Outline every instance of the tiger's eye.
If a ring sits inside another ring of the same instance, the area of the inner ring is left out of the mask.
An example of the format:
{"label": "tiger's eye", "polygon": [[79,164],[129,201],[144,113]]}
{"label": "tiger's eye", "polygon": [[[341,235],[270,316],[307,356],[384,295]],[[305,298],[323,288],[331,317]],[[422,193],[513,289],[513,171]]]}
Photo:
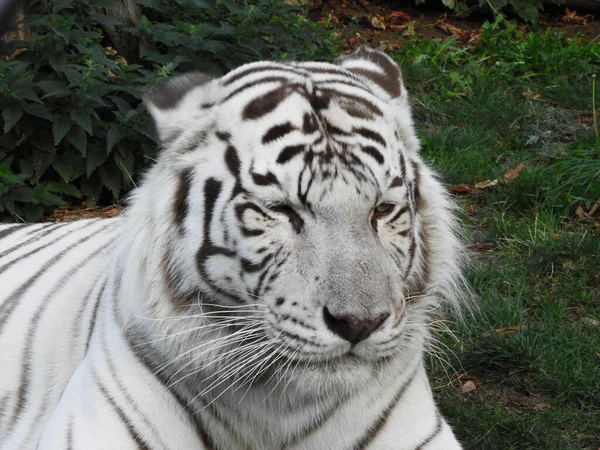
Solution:
{"label": "tiger's eye", "polygon": [[374,212],[374,218],[379,219],[384,217],[390,214],[393,210],[395,206],[394,204],[390,203],[382,203],[375,207]]}

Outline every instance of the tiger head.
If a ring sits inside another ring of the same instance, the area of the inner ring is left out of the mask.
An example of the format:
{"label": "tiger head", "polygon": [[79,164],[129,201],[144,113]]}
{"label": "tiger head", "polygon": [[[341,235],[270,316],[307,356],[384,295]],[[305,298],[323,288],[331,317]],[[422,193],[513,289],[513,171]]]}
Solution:
{"label": "tiger head", "polygon": [[[428,313],[445,301],[455,305],[460,272],[460,245],[455,233],[452,207],[439,182],[420,158],[407,94],[398,65],[382,52],[365,48],[337,59],[335,63],[262,62],[245,65],[218,79],[195,73],[168,80],[149,94],[146,103],[155,121],[163,150],[134,197],[128,216],[130,227],[126,245],[138,248],[125,264],[132,275],[130,299],[143,292],[143,301],[132,303],[137,327],[166,338],[154,344],[171,359],[181,355],[191,369],[228,351],[233,356],[215,362],[214,368],[225,364],[256,380],[288,363],[287,377],[319,374],[339,381],[354,373],[357,383],[375,375],[372,367],[420,353],[426,334]],[[218,351],[206,343],[224,343]],[[160,319],[146,322],[139,317]]]}

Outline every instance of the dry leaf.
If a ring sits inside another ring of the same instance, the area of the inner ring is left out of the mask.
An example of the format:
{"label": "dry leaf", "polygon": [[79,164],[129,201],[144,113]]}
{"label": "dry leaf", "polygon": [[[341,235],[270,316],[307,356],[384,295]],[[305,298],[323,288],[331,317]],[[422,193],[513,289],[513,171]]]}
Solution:
{"label": "dry leaf", "polygon": [[470,214],[475,214],[477,210],[475,206],[476,205],[470,204],[469,205],[465,205],[465,211]]}
{"label": "dry leaf", "polygon": [[467,381],[462,385],[461,390],[461,391],[463,394],[471,392],[477,390],[477,387],[473,381]]}
{"label": "dry leaf", "polygon": [[389,25],[389,29],[391,30],[395,30],[396,31],[405,29],[409,27],[409,24],[404,24],[402,25]]}
{"label": "dry leaf", "polygon": [[388,15],[387,18],[389,20],[397,18],[408,21],[412,20],[411,19],[410,15],[400,11],[395,11]]}
{"label": "dry leaf", "polygon": [[387,28],[383,19],[377,16],[373,16],[371,19],[371,24],[374,28],[382,30],[384,30]]}
{"label": "dry leaf", "polygon": [[[493,332],[500,334],[511,335],[515,334],[516,332],[526,330],[528,326],[522,325],[520,326],[514,326],[503,328],[494,329]],[[479,338],[486,338],[491,336],[491,332],[486,331],[479,335],[475,337]]]}
{"label": "dry leaf", "polygon": [[464,195],[471,194],[475,194],[480,192],[480,190],[474,187],[466,186],[468,185],[456,185],[458,186],[453,186],[449,188],[450,191],[456,194]]}
{"label": "dry leaf", "polygon": [[526,165],[524,163],[520,163],[518,166],[513,169],[512,169],[505,173],[503,179],[499,181],[502,183],[506,183],[515,178],[516,178]]}
{"label": "dry leaf", "polygon": [[540,403],[536,403],[532,406],[534,406],[534,409],[547,409],[552,408],[552,405],[542,402],[538,402]]}
{"label": "dry leaf", "polygon": [[522,93],[523,97],[530,100],[536,100],[540,98],[540,94],[534,93],[530,91],[532,90],[527,89],[526,91]]}
{"label": "dry leaf", "polygon": [[519,331],[526,330],[528,326],[511,326],[511,327],[495,329],[494,331],[497,333],[502,334],[512,335]]}
{"label": "dry leaf", "polygon": [[561,22],[566,23],[571,23],[583,25],[586,25],[588,20],[594,20],[594,17],[592,15],[578,16],[576,11],[572,11],[565,7],[565,14],[560,20]]}
{"label": "dry leaf", "polygon": [[483,189],[488,187],[493,186],[498,184],[498,180],[496,179],[494,180],[487,180],[475,184],[475,187],[479,189]]}
{"label": "dry leaf", "polygon": [[481,36],[481,31],[476,32],[472,33],[471,33],[467,41],[467,44],[470,44],[476,42]]}
{"label": "dry leaf", "polygon": [[582,206],[581,205],[576,208],[575,213],[578,217],[583,218],[589,218],[589,217],[588,213],[584,210]]}
{"label": "dry leaf", "polygon": [[[401,45],[400,43],[392,43],[394,44],[389,44],[387,50],[391,52],[398,50]],[[393,29],[394,29],[393,27],[397,26],[395,25],[391,25],[390,28]]]}
{"label": "dry leaf", "polygon": [[459,40],[466,41],[470,39],[471,37],[470,33],[466,32],[467,31],[462,30],[456,26],[449,23],[447,23],[442,20],[438,20],[436,24],[438,28],[439,28],[448,34],[453,36]]}

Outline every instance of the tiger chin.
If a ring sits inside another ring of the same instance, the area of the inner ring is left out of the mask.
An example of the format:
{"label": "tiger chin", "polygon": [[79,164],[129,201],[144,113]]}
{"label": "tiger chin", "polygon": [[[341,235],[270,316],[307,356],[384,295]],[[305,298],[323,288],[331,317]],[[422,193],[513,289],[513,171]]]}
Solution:
{"label": "tiger chin", "polygon": [[432,314],[448,309],[459,313],[463,307],[462,251],[451,202],[431,169],[421,160],[408,97],[398,65],[384,53],[364,47],[329,64],[317,62],[258,62],[242,66],[218,79],[196,72],[171,79],[153,89],[144,101],[156,124],[162,150],[120,217],[59,224],[6,225],[0,227],[0,447],[8,449],[77,449],[330,450],[460,449],[460,445],[434,403],[423,362]]}

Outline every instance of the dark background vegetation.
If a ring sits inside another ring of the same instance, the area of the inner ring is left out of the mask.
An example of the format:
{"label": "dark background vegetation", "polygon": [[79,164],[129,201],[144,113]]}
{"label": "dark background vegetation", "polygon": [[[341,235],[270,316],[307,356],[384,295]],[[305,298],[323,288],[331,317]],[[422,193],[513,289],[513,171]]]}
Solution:
{"label": "dark background vegetation", "polygon": [[240,0],[22,0],[16,4],[13,26],[5,33],[0,52],[0,221],[61,220],[98,212],[114,215],[117,209],[93,209],[94,205],[117,205],[155,156],[156,140],[150,119],[141,104],[141,95],[158,80],[193,69],[217,75],[248,61],[289,58],[327,60],[364,44],[383,49],[400,63],[412,100],[424,158],[440,173],[460,205],[471,264],[466,272],[478,306],[475,313],[453,323],[434,320],[437,335],[429,350],[434,394],[467,449],[600,449],[600,127],[600,26],[590,11],[572,9],[579,6],[597,7],[598,0],[568,0],[566,5],[517,0],[436,1],[418,2],[343,0],[244,1]]}

